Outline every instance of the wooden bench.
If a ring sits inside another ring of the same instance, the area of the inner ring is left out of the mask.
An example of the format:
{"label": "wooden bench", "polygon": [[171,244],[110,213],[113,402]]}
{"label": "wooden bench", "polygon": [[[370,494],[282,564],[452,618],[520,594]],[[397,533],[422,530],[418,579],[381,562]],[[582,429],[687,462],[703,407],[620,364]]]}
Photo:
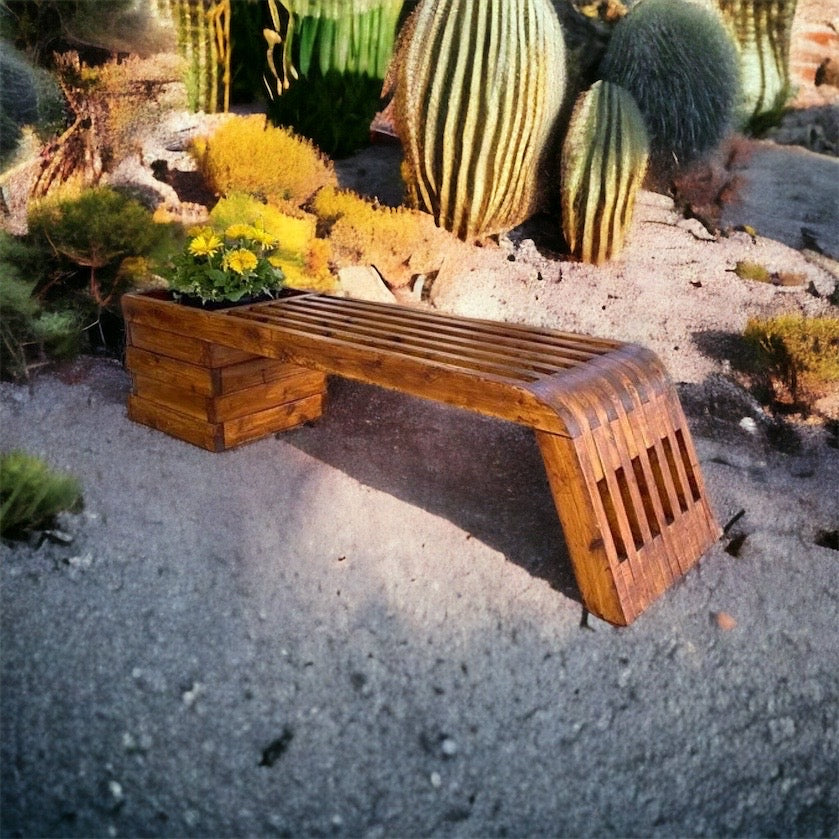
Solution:
{"label": "wooden bench", "polygon": [[709,505],[691,436],[675,390],[656,355],[640,346],[541,328],[459,317],[420,309],[314,294],[299,294],[264,303],[209,312],[171,302],[165,293],[124,296],[123,307],[128,333],[127,365],[135,382],[128,409],[130,418],[216,451],[318,417],[322,409],[326,374],[333,374],[397,390],[534,428],[585,608],[613,624],[627,625],[694,564],[721,534]]}

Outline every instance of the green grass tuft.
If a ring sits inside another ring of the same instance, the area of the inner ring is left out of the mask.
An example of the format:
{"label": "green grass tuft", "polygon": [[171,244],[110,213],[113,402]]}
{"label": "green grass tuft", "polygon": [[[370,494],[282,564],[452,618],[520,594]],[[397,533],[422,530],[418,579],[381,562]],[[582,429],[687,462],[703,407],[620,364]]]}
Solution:
{"label": "green grass tuft", "polygon": [[50,524],[59,512],[80,508],[82,500],[81,486],[77,479],[67,474],[52,470],[42,459],[18,450],[14,450],[0,455],[0,535],[7,538],[21,538],[35,530],[42,529]]}

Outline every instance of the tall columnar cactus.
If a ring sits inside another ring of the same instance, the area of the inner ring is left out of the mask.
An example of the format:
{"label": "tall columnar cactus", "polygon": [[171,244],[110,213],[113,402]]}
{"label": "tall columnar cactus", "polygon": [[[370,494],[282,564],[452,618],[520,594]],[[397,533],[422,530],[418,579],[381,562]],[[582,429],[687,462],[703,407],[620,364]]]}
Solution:
{"label": "tall columnar cactus", "polygon": [[741,96],[738,111],[742,124],[752,123],[764,116],[771,116],[785,105],[790,93],[789,58],[792,26],[797,0],[717,0],[720,9],[739,46],[741,77]]}
{"label": "tall columnar cactus", "polygon": [[645,119],[650,139],[651,163],[659,170],[689,163],[713,149],[721,140],[730,124],[739,89],[737,51],[719,14],[709,8],[684,0],[641,0],[616,24],[600,69],[601,78],[622,86],[631,93]]}
{"label": "tall columnar cactus", "polygon": [[566,90],[565,49],[562,30],[550,0],[422,0],[401,32],[393,65],[395,126],[404,147],[409,197],[415,205],[432,213],[438,225],[466,240],[510,229],[530,215],[538,206],[538,182]]}
{"label": "tall columnar cactus", "polygon": [[[267,0],[274,28],[265,30],[264,34],[268,44],[268,64],[275,81],[277,93],[281,94],[299,74],[305,77],[315,62],[324,76],[331,70],[383,79],[390,60],[398,22],[404,0]],[[275,47],[282,47],[281,63],[278,68],[274,55]],[[280,16],[279,5],[287,11],[286,23]],[[298,44],[296,68],[293,54],[295,43]]]}
{"label": "tall columnar cactus", "polygon": [[633,214],[636,196],[646,170],[648,158],[648,139],[643,118],[632,96],[617,85],[599,80],[578,98],[563,145],[561,159],[561,195],[563,232],[571,252],[586,262],[599,264],[610,259],[620,251]]}
{"label": "tall columnar cactus", "polygon": [[228,109],[231,78],[230,61],[230,32],[231,0],[155,0],[158,16],[171,21],[177,33],[177,50],[186,63],[186,83],[189,108],[211,112]]}

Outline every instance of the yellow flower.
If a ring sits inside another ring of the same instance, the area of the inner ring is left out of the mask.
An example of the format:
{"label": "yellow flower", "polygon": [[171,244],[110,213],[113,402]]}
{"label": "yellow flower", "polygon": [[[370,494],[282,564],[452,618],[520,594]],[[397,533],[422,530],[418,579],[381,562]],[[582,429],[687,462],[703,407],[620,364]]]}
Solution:
{"label": "yellow flower", "polygon": [[250,237],[252,241],[259,243],[267,247],[272,247],[277,244],[277,239],[266,231],[256,228],[251,228],[251,233]]}
{"label": "yellow flower", "polygon": [[188,247],[190,253],[196,256],[211,256],[217,252],[222,246],[222,241],[218,236],[210,232],[205,232],[193,238]]}
{"label": "yellow flower", "polygon": [[225,236],[230,239],[236,239],[243,238],[254,239],[254,235],[257,231],[252,226],[245,224],[233,224],[226,229]]}
{"label": "yellow flower", "polygon": [[243,274],[247,271],[252,270],[256,267],[258,262],[257,258],[251,251],[244,249],[236,249],[227,254],[224,261],[224,267],[233,271],[239,274]]}

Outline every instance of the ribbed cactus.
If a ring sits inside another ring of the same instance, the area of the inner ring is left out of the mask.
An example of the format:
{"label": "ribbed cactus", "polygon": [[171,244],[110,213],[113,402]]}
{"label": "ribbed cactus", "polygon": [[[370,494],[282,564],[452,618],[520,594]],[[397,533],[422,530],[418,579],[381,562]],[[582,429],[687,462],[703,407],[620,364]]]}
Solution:
{"label": "ribbed cactus", "polygon": [[162,19],[171,21],[176,30],[178,53],[186,62],[186,82],[188,103],[191,110],[201,110],[211,113],[220,110],[228,111],[231,78],[230,49],[230,32],[231,0],[154,0],[158,14]]}
{"label": "ribbed cactus", "polygon": [[599,264],[613,257],[620,251],[632,217],[637,192],[646,171],[648,156],[648,140],[643,118],[632,96],[620,87],[600,80],[578,98],[563,145],[561,160],[561,195],[563,232],[571,252],[585,262]]}
{"label": "ribbed cactus", "polygon": [[422,0],[401,32],[393,65],[395,124],[404,149],[409,196],[415,205],[432,213],[438,225],[466,240],[507,230],[524,220],[537,208],[539,178],[565,92],[565,47],[560,25],[550,0]]}
{"label": "ribbed cactus", "polygon": [[645,119],[650,139],[651,160],[657,168],[666,170],[674,163],[684,165],[704,155],[720,142],[729,126],[738,93],[738,55],[720,15],[711,9],[683,0],[641,0],[616,24],[600,69],[600,77],[623,87],[631,93]]}
{"label": "ribbed cactus", "polygon": [[763,116],[775,113],[786,104],[790,92],[789,57],[792,25],[796,7],[796,0],[717,0],[720,9],[740,48],[741,94],[739,113],[742,124],[748,124]]}
{"label": "ribbed cactus", "polygon": [[[299,74],[305,77],[315,62],[324,76],[331,70],[383,79],[390,59],[403,0],[267,0],[274,28],[265,30],[268,47],[268,63],[275,80],[277,93],[281,94]],[[274,47],[282,47],[282,60],[279,68],[274,57]],[[287,21],[284,26],[279,10],[280,5],[287,11]],[[295,43],[297,43],[297,66],[293,63]]]}

